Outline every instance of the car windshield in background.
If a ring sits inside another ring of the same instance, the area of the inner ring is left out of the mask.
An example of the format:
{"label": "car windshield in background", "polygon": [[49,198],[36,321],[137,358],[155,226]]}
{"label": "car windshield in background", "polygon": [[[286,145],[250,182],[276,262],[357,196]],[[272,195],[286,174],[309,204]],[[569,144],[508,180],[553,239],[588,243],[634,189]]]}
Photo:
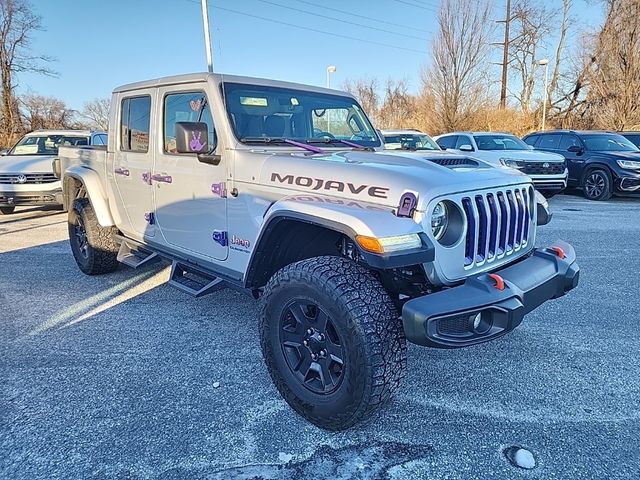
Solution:
{"label": "car windshield in background", "polygon": [[43,135],[41,136],[31,136],[25,137],[18,142],[9,153],[9,155],[57,155],[59,146],[79,146],[88,145],[88,138],[84,137],[60,135]]}
{"label": "car windshield in background", "polygon": [[592,134],[590,135],[582,135],[581,137],[587,150],[592,151],[619,151],[640,152],[640,150],[630,141],[621,135],[613,134]]}
{"label": "car windshield in background", "polygon": [[529,150],[529,147],[517,137],[510,135],[475,135],[474,138],[477,144],[478,150],[507,150],[512,151],[525,150]]}
{"label": "car windshield in background", "polygon": [[416,150],[440,150],[437,144],[427,135],[413,134],[401,134],[397,135],[384,135],[385,149],[391,149]]}
{"label": "car windshield in background", "polygon": [[325,144],[340,146],[342,140],[356,143],[365,147],[376,147],[381,145],[374,129],[359,105],[350,97],[277,87],[232,83],[224,83],[222,87],[229,116],[236,137],[245,144],[269,143],[276,144],[286,144],[285,139],[312,144]]}

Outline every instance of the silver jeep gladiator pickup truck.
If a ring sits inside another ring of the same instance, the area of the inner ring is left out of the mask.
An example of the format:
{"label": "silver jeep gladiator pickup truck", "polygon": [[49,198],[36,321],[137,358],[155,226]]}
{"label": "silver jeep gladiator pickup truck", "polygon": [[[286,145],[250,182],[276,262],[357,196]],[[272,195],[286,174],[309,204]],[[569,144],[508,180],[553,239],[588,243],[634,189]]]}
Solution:
{"label": "silver jeep gladiator pickup truck", "polygon": [[560,241],[545,248],[534,248],[537,227],[551,219],[545,200],[535,193],[530,178],[513,169],[497,168],[480,160],[437,152],[381,151],[381,140],[357,101],[344,92],[269,80],[205,73],[164,78],[123,86],[113,92],[107,150],[61,147],[58,166],[68,211],[71,249],[80,270],[90,275],[112,272],[121,262],[135,268],[161,257],[172,262],[170,284],[198,298],[227,284],[261,299],[260,338],[265,362],[278,391],[295,411],[321,428],[342,430],[367,417],[397,390],[406,366],[406,340],[429,347],[458,348],[496,339],[518,326],[526,314],[547,300],[560,297],[577,285],[579,272],[573,247]]}

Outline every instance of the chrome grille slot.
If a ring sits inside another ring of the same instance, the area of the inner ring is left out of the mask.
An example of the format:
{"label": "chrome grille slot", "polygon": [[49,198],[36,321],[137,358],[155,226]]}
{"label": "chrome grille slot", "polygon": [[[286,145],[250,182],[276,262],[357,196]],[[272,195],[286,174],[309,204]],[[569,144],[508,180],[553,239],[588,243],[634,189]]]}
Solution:
{"label": "chrome grille slot", "polygon": [[522,249],[530,243],[530,235],[535,232],[531,225],[530,186],[520,188],[511,188],[507,190],[490,192],[461,198],[462,209],[466,221],[464,266],[466,270],[496,261]]}

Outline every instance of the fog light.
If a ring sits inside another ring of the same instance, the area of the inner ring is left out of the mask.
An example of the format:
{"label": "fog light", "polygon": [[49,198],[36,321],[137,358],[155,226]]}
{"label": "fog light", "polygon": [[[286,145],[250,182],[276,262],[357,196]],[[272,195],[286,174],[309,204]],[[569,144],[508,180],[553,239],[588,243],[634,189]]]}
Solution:
{"label": "fog light", "polygon": [[473,328],[476,332],[479,329],[482,321],[482,315],[483,314],[479,313],[473,318]]}

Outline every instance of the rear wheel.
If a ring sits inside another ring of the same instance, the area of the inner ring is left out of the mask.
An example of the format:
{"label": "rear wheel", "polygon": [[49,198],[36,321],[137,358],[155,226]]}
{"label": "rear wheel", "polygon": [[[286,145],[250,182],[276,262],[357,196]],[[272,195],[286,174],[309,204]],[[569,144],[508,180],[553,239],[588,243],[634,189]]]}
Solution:
{"label": "rear wheel", "polygon": [[0,208],[0,214],[5,215],[9,215],[14,213],[15,209],[15,207],[13,206],[3,206],[1,207]]}
{"label": "rear wheel", "polygon": [[584,196],[588,199],[598,201],[602,201],[610,199],[613,193],[613,183],[611,175],[609,172],[603,169],[596,169],[588,171],[583,182],[583,190]]}
{"label": "rear wheel", "polygon": [[380,283],[369,271],[349,260],[337,257],[316,257],[286,266],[275,274],[266,287],[263,295],[260,331],[262,351],[270,374],[281,395],[294,410],[306,419],[319,427],[331,430],[346,429],[369,416],[389,399],[398,388],[406,366],[406,342],[401,322],[393,302]]}
{"label": "rear wheel", "polygon": [[88,199],[78,199],[74,201],[73,207],[69,212],[68,228],[71,248],[76,262],[83,273],[90,275],[109,273],[114,271],[118,268],[117,253],[120,246],[114,241],[114,236],[119,231],[114,227],[102,227],[99,223],[92,207]]}

